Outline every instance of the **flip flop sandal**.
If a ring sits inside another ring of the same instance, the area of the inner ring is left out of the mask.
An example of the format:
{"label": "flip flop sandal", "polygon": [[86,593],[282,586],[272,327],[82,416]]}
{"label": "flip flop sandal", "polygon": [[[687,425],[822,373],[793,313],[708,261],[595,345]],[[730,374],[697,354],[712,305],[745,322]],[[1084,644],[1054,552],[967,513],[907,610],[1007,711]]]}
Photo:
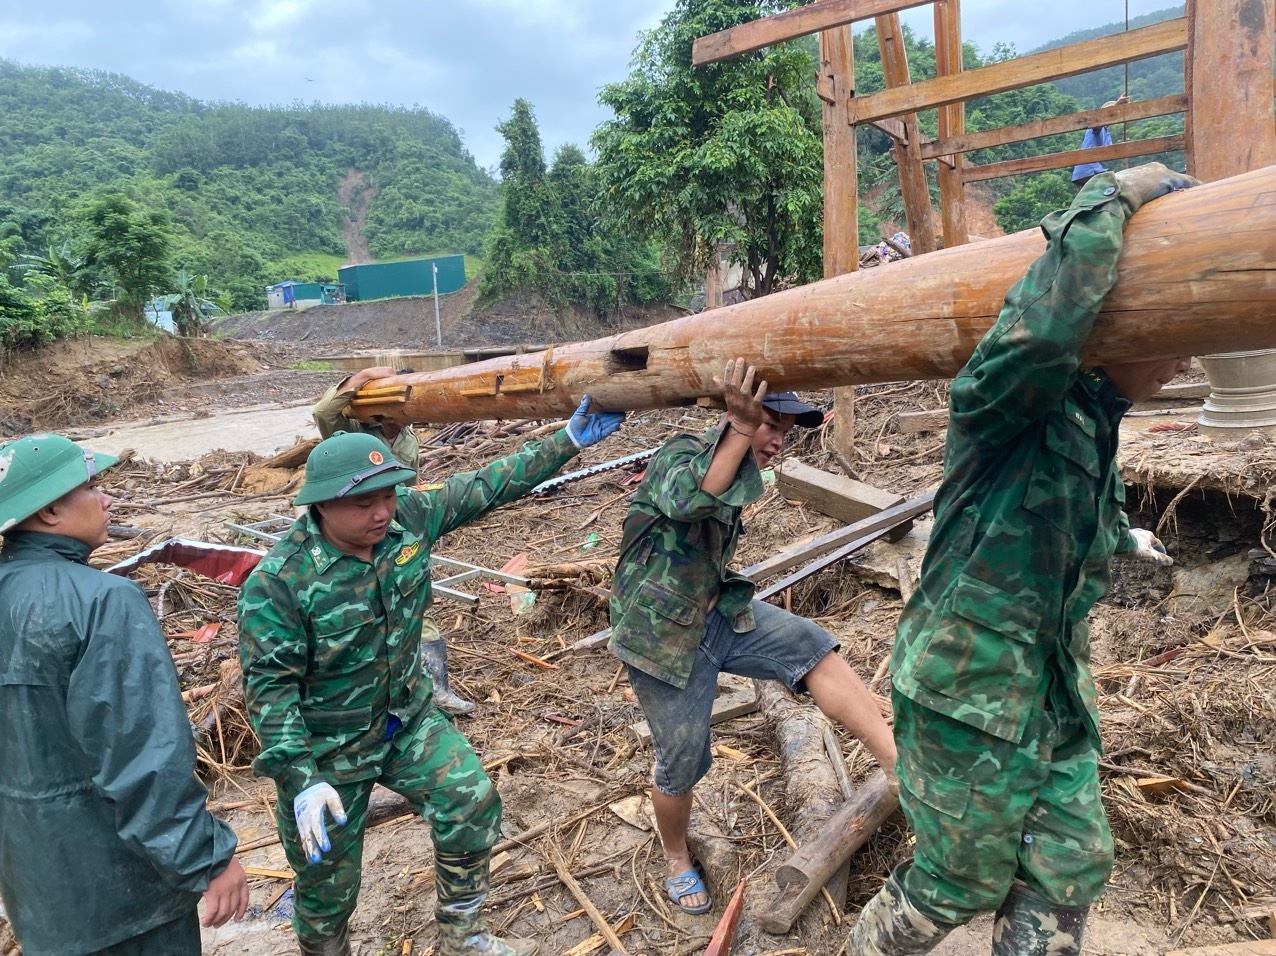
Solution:
{"label": "flip flop sandal", "polygon": [[666,878],[666,886],[670,900],[684,912],[690,915],[700,915],[709,911],[713,906],[711,896],[705,903],[698,906],[685,906],[680,902],[685,897],[699,893],[703,893],[708,897],[708,891],[698,872],[693,867],[677,876]]}

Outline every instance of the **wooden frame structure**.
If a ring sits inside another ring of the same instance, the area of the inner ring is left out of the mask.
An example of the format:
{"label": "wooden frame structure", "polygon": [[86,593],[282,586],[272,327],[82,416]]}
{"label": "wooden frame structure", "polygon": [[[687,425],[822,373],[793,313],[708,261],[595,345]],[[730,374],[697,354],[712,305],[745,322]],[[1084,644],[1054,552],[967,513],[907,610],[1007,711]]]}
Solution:
{"label": "wooden frame structure", "polygon": [[[856,128],[868,123],[892,136],[913,253],[933,252],[938,246],[923,163],[938,162],[943,245],[950,247],[970,241],[965,213],[964,184],[1095,161],[1125,159],[1183,148],[1189,173],[1209,182],[1276,163],[1276,126],[1273,121],[1273,34],[1276,0],[1186,0],[1185,16],[963,72],[959,0],[933,0],[937,78],[911,83],[902,44],[899,13],[930,0],[817,0],[799,8],[697,39],[692,49],[693,65],[703,65],[813,33],[820,34],[820,62],[817,89],[824,104],[825,172],[824,278],[856,270],[858,263],[858,178],[856,164]],[[969,100],[1177,51],[1185,51],[1184,93],[970,134],[964,130],[964,103]],[[1084,150],[1073,150],[984,165],[967,164],[965,153],[1054,134],[1178,113],[1185,114],[1185,133]],[[876,25],[886,89],[856,97],[851,24],[872,19]],[[839,449],[848,454],[852,430],[851,391],[843,389],[834,397]],[[916,113],[939,109],[939,139],[925,142],[918,133]]]}

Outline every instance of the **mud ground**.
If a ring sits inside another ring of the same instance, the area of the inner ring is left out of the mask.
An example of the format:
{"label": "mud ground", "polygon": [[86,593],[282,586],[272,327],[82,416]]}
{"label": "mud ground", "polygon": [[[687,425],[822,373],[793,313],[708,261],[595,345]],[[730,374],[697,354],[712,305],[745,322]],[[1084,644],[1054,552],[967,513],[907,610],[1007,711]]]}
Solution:
{"label": "mud ground", "polygon": [[[623,470],[569,485],[552,497],[515,503],[444,539],[435,552],[496,567],[525,551],[534,566],[582,565],[583,571],[543,582],[531,611],[515,615],[509,596],[477,586],[478,606],[437,605],[457,689],[481,704],[476,718],[461,722],[505,799],[505,837],[556,822],[548,835],[515,847],[493,886],[491,920],[496,929],[540,938],[544,954],[607,950],[573,950],[595,931],[577,900],[552,877],[551,846],[563,855],[587,895],[613,925],[633,913],[635,926],[623,938],[628,952],[666,956],[701,952],[737,879],[748,878],[749,892],[734,952],[748,956],[829,956],[838,952],[851,916],[910,848],[904,827],[891,821],[855,857],[840,927],[825,906],[813,905],[789,936],[768,936],[756,923],[773,890],[771,874],[788,853],[773,825],[740,788],[747,784],[785,821],[792,816],[770,725],[757,713],[715,727],[716,765],[701,786],[692,828],[725,833],[734,850],[731,871],[706,873],[717,905],[703,918],[680,914],[662,901],[659,847],[650,832],[623,820],[607,806],[646,790],[651,758],[628,730],[642,716],[614,660],[603,650],[577,657],[562,650],[606,624],[605,596],[627,494]],[[1247,552],[1267,542],[1270,488],[1269,443],[1230,452],[1253,487],[1225,492],[1139,476],[1134,464],[1190,458],[1192,435],[1133,437],[1126,471],[1135,523],[1161,529],[1178,567],[1154,572],[1119,561],[1115,593],[1095,611],[1094,638],[1108,755],[1120,767],[1150,770],[1198,789],[1143,793],[1128,772],[1106,772],[1105,793],[1118,842],[1118,866],[1108,894],[1093,916],[1086,953],[1142,954],[1265,936],[1262,912],[1276,908],[1276,817],[1272,735],[1276,729],[1275,620],[1256,595]],[[231,341],[185,344],[166,341],[141,345],[78,341],[26,363],[9,363],[0,382],[0,434],[42,427],[77,427],[90,447],[133,448],[136,454],[111,479],[118,521],[155,535],[242,542],[226,526],[287,512],[292,471],[267,475],[258,459],[305,432],[306,405],[340,374],[287,370],[310,345]],[[254,872],[250,919],[204,935],[205,952],[235,956],[296,953],[287,921],[289,873],[272,824],[273,787],[247,770],[252,742],[228,740],[236,731],[233,708],[216,728],[220,757],[203,765],[213,807],[233,824],[243,845],[264,841],[240,857]],[[358,954],[427,954],[433,948],[431,858],[427,825],[409,815],[370,829],[365,854],[363,891],[352,929]],[[849,660],[867,679],[889,654],[901,597],[889,571],[901,557],[915,565],[924,546],[925,521],[897,550],[836,566],[794,588],[786,601],[837,635]],[[947,389],[936,383],[895,383],[858,389],[855,455],[846,465],[865,481],[909,497],[933,485],[940,474],[943,433],[900,435],[896,415],[943,405]],[[200,686],[236,655],[232,590],[165,571],[138,577],[160,603],[185,688]],[[741,564],[833,527],[833,521],[771,493],[750,513]],[[487,423],[462,440],[435,447],[426,429],[422,476],[431,481],[479,465],[519,446]],[[696,410],[633,415],[618,437],[584,455],[585,464],[653,447],[678,429],[703,428],[708,416]],[[830,471],[839,471],[827,429],[804,436],[785,452]],[[989,923],[981,921],[954,934],[937,953],[964,956],[988,952]],[[842,748],[857,782],[874,769],[867,756],[842,734]],[[146,538],[114,540],[96,556],[105,565],[139,550]],[[208,621],[221,621],[221,633],[205,645],[177,635]],[[1196,609],[1177,600],[1205,591],[1213,603]],[[548,670],[513,656],[513,648],[556,664]],[[1143,668],[1135,662],[1178,653],[1174,661]],[[0,952],[9,956],[7,929],[0,921]],[[871,685],[885,698],[889,677]],[[1225,565],[1231,576],[1205,578]]]}

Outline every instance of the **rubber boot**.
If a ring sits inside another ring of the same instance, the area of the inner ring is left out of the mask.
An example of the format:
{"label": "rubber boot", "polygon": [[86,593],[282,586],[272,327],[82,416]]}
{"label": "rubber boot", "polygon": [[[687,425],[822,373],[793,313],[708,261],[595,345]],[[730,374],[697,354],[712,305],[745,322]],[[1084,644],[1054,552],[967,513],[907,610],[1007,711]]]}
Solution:
{"label": "rubber boot", "polygon": [[902,876],[908,864],[903,864],[894,871],[880,892],[866,904],[848,937],[844,949],[847,956],[925,956],[956,927],[952,925],[934,922],[917,910],[905,895],[902,886]]}
{"label": "rubber boot", "polygon": [[483,923],[481,912],[489,890],[489,851],[472,854],[448,854],[435,851],[436,899],[435,913],[439,932],[438,956],[532,956],[539,952],[539,944],[534,940],[504,939],[492,935]]}
{"label": "rubber boot", "polygon": [[452,692],[449,683],[445,641],[441,640],[421,642],[421,655],[422,665],[429,675],[433,685],[433,699],[437,706],[445,712],[454,715],[469,715],[474,711],[475,705]]}
{"label": "rubber boot", "polygon": [[1080,956],[1089,907],[1064,907],[1053,904],[1024,884],[1015,882],[996,914],[993,933],[992,952],[995,956]]}
{"label": "rubber boot", "polygon": [[298,936],[298,942],[302,956],[350,956],[351,951],[349,941],[348,922],[333,936],[320,940],[305,940]]}

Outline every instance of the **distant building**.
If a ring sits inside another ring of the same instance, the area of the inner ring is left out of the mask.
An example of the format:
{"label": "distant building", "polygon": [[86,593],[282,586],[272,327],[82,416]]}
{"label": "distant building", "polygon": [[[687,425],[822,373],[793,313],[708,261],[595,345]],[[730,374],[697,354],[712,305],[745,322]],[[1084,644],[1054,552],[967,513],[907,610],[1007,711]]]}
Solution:
{"label": "distant building", "polygon": [[304,283],[293,280],[286,280],[267,287],[266,292],[269,309],[303,309],[322,304],[334,304],[342,299],[340,285],[317,283]]}
{"label": "distant building", "polygon": [[338,277],[347,300],[353,302],[393,297],[429,295],[433,293],[435,278],[434,271],[437,267],[438,293],[445,294],[457,291],[465,286],[464,254],[347,266],[339,270]]}

